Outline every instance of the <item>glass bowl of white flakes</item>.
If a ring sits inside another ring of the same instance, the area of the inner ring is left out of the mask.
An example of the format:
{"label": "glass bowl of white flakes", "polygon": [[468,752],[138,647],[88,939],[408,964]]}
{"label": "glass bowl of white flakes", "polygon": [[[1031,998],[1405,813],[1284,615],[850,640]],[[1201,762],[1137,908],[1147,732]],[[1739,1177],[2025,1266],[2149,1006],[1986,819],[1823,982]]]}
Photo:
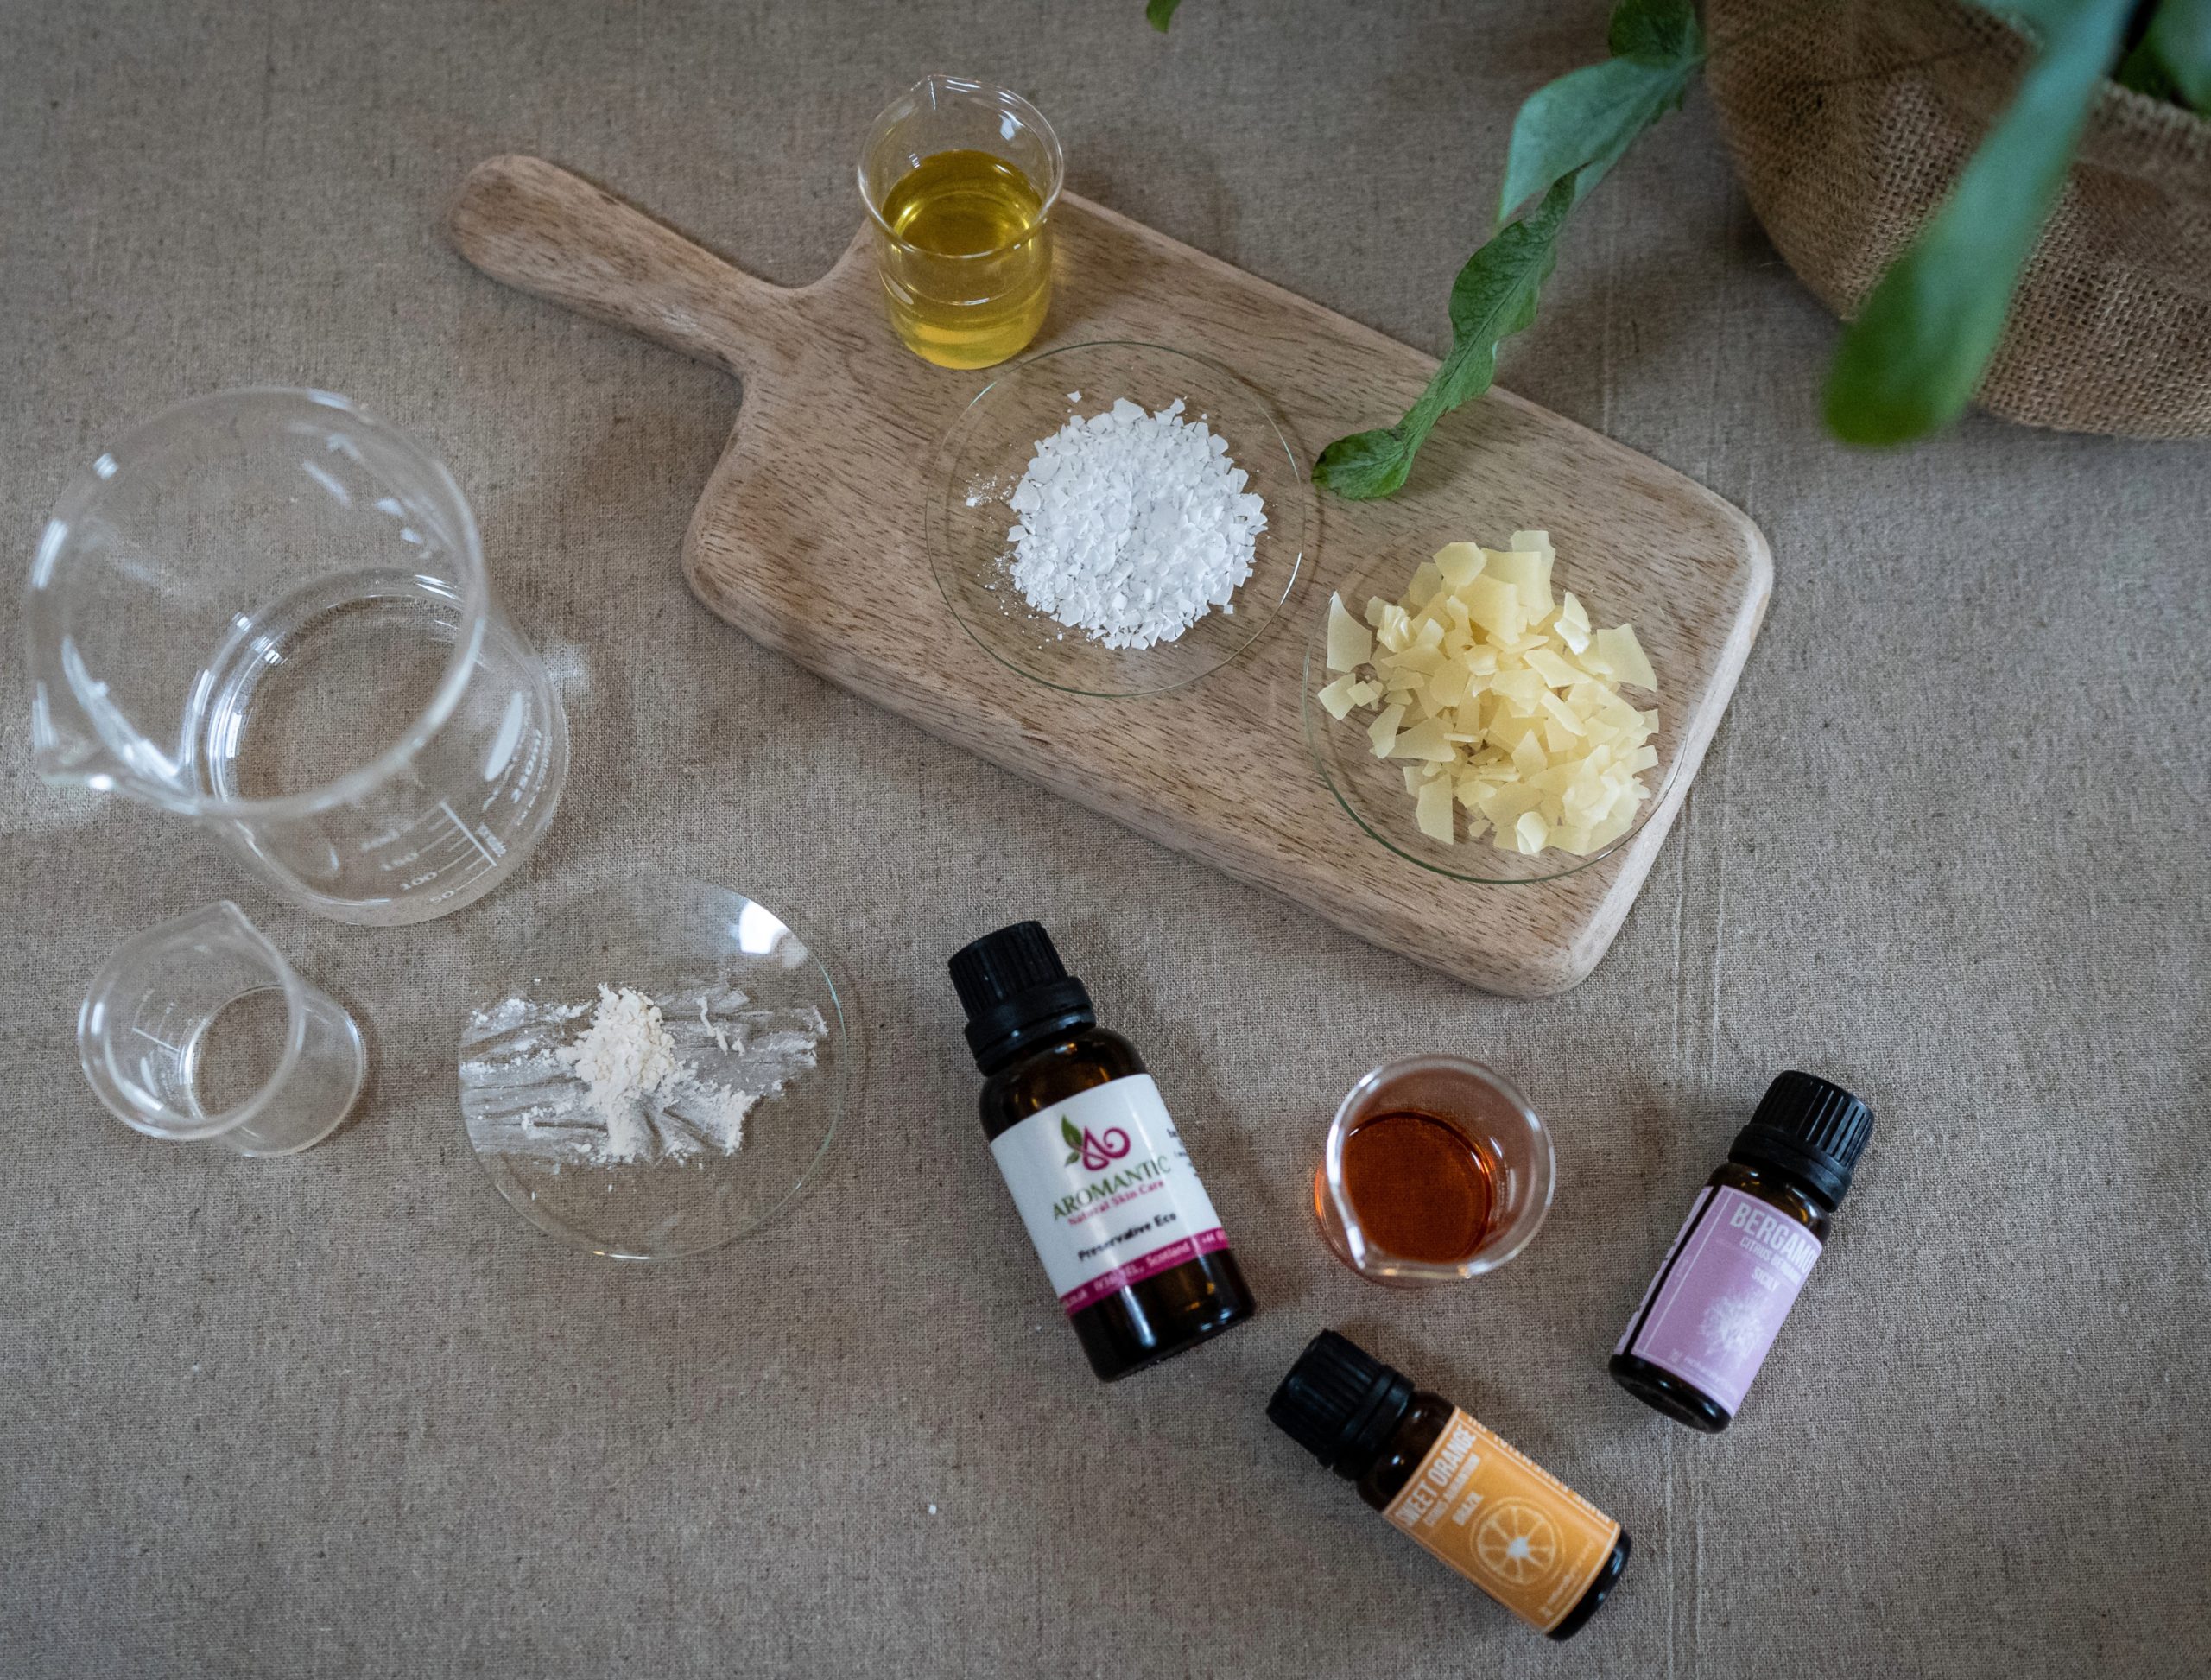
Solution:
{"label": "glass bowl of white flakes", "polygon": [[1201,356],[1131,340],[1065,346],[1002,371],[977,395],[943,441],[932,476],[927,541],[934,576],[956,618],[982,649],[1014,670],[1053,688],[1095,696],[1154,695],[1196,682],[1232,661],[1264,631],[1303,579],[1314,516],[1309,478],[1270,403],[1232,371]]}
{"label": "glass bowl of white flakes", "polygon": [[649,872],[583,894],[542,922],[509,972],[476,996],[464,1025],[459,1052],[459,1095],[469,1141],[495,1187],[529,1223],[563,1241],[611,1258],[666,1259],[717,1247],[761,1227],[789,1206],[817,1173],[845,1110],[852,1064],[842,989],[817,950],[763,903],[719,885]]}

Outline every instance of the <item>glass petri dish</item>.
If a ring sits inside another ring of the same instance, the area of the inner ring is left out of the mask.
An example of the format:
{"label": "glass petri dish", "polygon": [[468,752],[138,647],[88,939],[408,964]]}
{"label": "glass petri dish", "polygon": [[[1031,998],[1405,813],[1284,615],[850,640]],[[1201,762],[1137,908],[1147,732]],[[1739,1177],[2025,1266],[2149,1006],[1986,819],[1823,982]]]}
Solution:
{"label": "glass petri dish", "polygon": [[[1263,634],[1295,593],[1302,577],[1314,516],[1309,477],[1269,403],[1226,367],[1201,356],[1136,341],[1099,341],[1061,347],[1021,362],[985,386],[954,424],[938,451],[927,516],[928,545],[934,579],[962,627],[993,658],[1044,686],[1091,696],[1135,696],[1163,693],[1194,682],[1232,661]],[[1251,576],[1235,592],[1228,611],[1213,609],[1174,640],[1144,649],[1112,649],[1030,607],[1010,578],[1008,534],[1017,517],[1008,505],[1039,441],[1058,431],[1072,416],[1099,413],[1124,397],[1156,414],[1180,398],[1187,418],[1201,419],[1220,436],[1264,505],[1268,528],[1257,538]]]}
{"label": "glass petri dish", "polygon": [[[1340,806],[1367,835],[1397,856],[1435,874],[1480,884],[1517,885],[1559,879],[1595,865],[1632,840],[1663,801],[1680,765],[1682,745],[1682,720],[1669,675],[1688,642],[1688,628],[1678,607],[1634,586],[1638,574],[1629,561],[1587,554],[1569,538],[1560,546],[1555,588],[1573,590],[1598,626],[1631,623],[1657,678],[1658,731],[1651,739],[1658,763],[1643,776],[1650,793],[1629,828],[1613,841],[1584,857],[1550,847],[1532,857],[1498,848],[1489,834],[1446,845],[1423,834],[1416,824],[1415,800],[1405,790],[1402,762],[1374,758],[1365,732],[1372,711],[1355,711],[1340,721],[1331,717],[1315,695],[1331,677],[1326,664],[1327,599],[1320,597],[1303,664],[1301,707],[1307,745],[1321,778]],[[1373,595],[1399,600],[1424,554],[1377,561],[1334,586],[1350,611],[1359,616]]]}
{"label": "glass petri dish", "polygon": [[[611,1258],[659,1261],[713,1249],[756,1230],[790,1207],[820,1169],[846,1106],[852,1062],[842,989],[816,949],[773,911],[743,894],[705,882],[650,875],[575,898],[546,922],[507,975],[472,1001],[459,1052],[461,1108],[470,1143],[494,1186],[527,1222],[564,1242]],[[590,1028],[602,986],[634,989],[656,1003],[683,1075],[621,1109],[618,1127],[593,1106],[586,1080],[558,1054]]]}

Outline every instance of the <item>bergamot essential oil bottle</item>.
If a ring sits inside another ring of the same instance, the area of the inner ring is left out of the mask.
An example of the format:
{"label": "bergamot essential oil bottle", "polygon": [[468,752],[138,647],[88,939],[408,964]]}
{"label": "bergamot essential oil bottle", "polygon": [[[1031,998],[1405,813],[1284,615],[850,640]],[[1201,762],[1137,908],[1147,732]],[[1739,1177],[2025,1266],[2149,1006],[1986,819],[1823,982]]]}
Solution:
{"label": "bergamot essential oil bottle", "polygon": [[1734,1417],[1829,1235],[1831,1218],[1847,1189],[1874,1123],[1870,1108],[1851,1093],[1809,1074],[1791,1070],[1778,1076],[1698,1196],[1610,1360],[1609,1369],[1621,1386],[1657,1410],[1698,1430],[1717,1434]]}
{"label": "bergamot essential oil bottle", "polygon": [[1045,929],[1028,921],[973,941],[950,959],[950,973],[968,1018],[965,1034],[985,1081],[979,1100],[985,1135],[1037,1253],[1097,1376],[1110,1382],[1185,1350],[1253,1315],[1254,1304],[1215,1212],[1154,1081],[1128,1041],[1099,1025],[1086,987],[1066,971]]}
{"label": "bergamot essential oil bottle", "polygon": [[1269,1418],[1338,1475],[1354,1481],[1360,1498],[1436,1556],[1549,1639],[1564,1641],[1587,1624],[1619,1582],[1632,1548],[1623,1528],[1443,1397],[1415,1388],[1409,1379],[1334,1331],[1323,1331],[1308,1345],[1271,1397]]}

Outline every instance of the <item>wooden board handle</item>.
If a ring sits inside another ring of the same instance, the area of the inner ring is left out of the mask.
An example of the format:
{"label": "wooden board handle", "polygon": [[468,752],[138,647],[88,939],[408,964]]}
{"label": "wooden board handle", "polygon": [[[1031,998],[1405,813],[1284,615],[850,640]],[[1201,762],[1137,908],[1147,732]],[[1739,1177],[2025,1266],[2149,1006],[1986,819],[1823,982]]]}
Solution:
{"label": "wooden board handle", "polygon": [[496,279],[748,377],[787,354],[797,325],[799,294],[753,277],[585,179],[538,158],[511,154],[490,159],[470,172],[444,219],[448,238],[465,258]]}

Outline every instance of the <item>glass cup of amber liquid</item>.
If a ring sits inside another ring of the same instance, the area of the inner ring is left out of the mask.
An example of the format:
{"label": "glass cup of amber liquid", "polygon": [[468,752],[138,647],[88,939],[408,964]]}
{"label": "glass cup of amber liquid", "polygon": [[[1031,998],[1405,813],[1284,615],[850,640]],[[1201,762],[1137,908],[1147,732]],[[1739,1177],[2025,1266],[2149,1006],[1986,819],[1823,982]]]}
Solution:
{"label": "glass cup of amber liquid", "polygon": [[1518,1090],[1493,1069],[1453,1056],[1429,1056],[1391,1062],[1370,1072],[1352,1088],[1334,1116],[1314,1180],[1314,1207],[1324,1240],[1335,1256],[1370,1281],[1413,1287],[1479,1276],[1512,1259],[1531,1241],[1547,1214],[1554,1187],[1555,1157],[1548,1130]]}
{"label": "glass cup of amber liquid", "polygon": [[861,193],[877,231],[877,267],[891,325],[905,346],[924,359],[952,369],[975,369],[1002,362],[1027,347],[1042,326],[1050,301],[1052,263],[1048,218],[1064,181],[1064,155],[1052,127],[1029,102],[1004,88],[945,75],[931,75],[899,97],[878,117],[868,136],[858,170]]}

